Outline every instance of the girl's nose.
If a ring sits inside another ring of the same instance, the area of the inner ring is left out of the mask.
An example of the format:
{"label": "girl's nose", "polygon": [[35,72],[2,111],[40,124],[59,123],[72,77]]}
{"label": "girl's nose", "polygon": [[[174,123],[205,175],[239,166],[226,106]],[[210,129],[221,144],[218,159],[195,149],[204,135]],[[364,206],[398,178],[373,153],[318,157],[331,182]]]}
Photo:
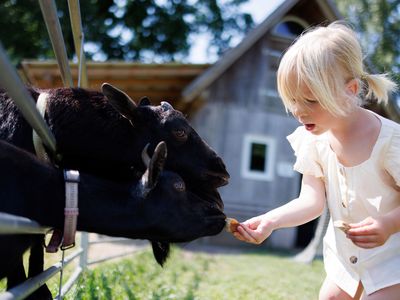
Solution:
{"label": "girl's nose", "polygon": [[293,114],[294,116],[298,118],[305,115],[307,110],[305,106],[306,105],[304,105],[297,103],[294,105]]}

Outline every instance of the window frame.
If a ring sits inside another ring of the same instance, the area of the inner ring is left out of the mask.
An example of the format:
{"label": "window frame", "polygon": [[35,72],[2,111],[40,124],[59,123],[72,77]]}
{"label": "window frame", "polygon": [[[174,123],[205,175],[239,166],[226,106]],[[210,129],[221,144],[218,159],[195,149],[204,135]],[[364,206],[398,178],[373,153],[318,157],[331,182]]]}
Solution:
{"label": "window frame", "polygon": [[[243,139],[242,149],[241,170],[241,175],[243,178],[256,180],[269,181],[273,181],[275,177],[275,168],[276,146],[276,139],[270,136],[251,134],[246,134]],[[266,145],[265,162],[264,171],[258,171],[250,170],[251,158],[251,147],[254,143]]]}
{"label": "window frame", "polygon": [[289,15],[285,17],[273,27],[272,32],[272,34],[278,37],[291,40],[295,39],[299,36],[295,35],[284,35],[280,34],[277,30],[278,26],[284,23],[288,22],[292,22],[296,23],[305,29],[303,31],[309,28],[310,24],[303,19],[300,18],[296,16],[290,15]]}

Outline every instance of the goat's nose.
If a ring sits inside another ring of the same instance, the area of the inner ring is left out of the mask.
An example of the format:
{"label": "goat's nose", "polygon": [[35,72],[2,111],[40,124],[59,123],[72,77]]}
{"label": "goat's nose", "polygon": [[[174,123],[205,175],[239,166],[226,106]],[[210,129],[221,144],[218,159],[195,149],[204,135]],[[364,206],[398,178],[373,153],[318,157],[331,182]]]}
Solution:
{"label": "goat's nose", "polygon": [[213,165],[217,168],[214,169],[219,170],[225,172],[226,172],[226,167],[223,161],[220,157],[216,157],[213,161]]}

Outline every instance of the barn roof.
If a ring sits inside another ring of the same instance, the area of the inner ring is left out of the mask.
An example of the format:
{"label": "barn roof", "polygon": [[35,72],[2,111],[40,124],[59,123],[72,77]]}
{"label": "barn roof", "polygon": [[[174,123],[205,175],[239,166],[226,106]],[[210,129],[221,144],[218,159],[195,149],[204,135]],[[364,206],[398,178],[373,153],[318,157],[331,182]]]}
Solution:
{"label": "barn roof", "polygon": [[[181,98],[182,90],[192,81],[209,67],[209,64],[182,64],[178,63],[156,64],[151,64],[133,63],[118,61],[112,62],[87,62],[87,73],[89,81],[89,89],[100,90],[101,84],[105,82],[109,82],[127,93],[130,97],[136,101],[145,96],[149,97],[153,104],[157,104],[161,101],[167,101],[174,105],[174,107],[187,113],[195,103],[182,103]],[[62,87],[63,83],[61,79],[60,72],[56,61],[23,60],[21,64],[20,75],[27,83],[40,88],[47,88]],[[77,82],[78,68],[76,64],[71,64],[71,72],[75,83]]]}
{"label": "barn roof", "polygon": [[[252,30],[242,41],[238,46],[229,50],[214,64],[187,86],[184,89],[182,93],[182,98],[184,102],[190,102],[200,95],[208,87],[217,79],[260,39],[292,9],[299,4],[305,4],[310,5],[310,9],[318,7],[329,21],[333,21],[339,19],[341,17],[334,4],[329,0],[284,0],[271,14],[267,16],[263,22]],[[303,10],[301,13],[306,13]]]}

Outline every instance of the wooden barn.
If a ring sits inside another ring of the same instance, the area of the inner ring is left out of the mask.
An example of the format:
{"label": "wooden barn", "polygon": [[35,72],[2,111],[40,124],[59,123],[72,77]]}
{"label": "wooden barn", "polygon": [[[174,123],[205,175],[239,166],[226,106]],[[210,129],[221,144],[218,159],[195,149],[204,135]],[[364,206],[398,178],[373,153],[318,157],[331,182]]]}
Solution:
{"label": "wooden barn", "polygon": [[[187,114],[193,126],[199,133],[223,158],[231,175],[230,184],[220,189],[227,215],[242,221],[248,218],[265,212],[284,204],[298,195],[301,179],[299,174],[293,171],[294,154],[286,138],[298,125],[297,121],[286,113],[277,92],[276,83],[276,73],[281,55],[301,32],[310,26],[333,21],[340,17],[336,9],[329,0],[286,0],[258,26],[246,36],[240,44],[226,53],[214,65],[154,64],[148,65],[122,62],[88,63],[87,70],[90,88],[99,89],[102,82],[110,82],[125,91],[135,100],[146,95],[155,104],[163,100],[169,101],[178,109]],[[22,65],[21,73],[30,84],[40,87],[50,87],[63,86],[56,64],[52,62],[24,61]],[[315,225],[311,223],[295,228],[277,230],[264,244],[265,247],[284,248],[305,247],[312,237]],[[206,244],[243,245],[225,232],[215,237],[207,237],[198,242]],[[74,65],[72,71],[76,78],[77,69]]]}

